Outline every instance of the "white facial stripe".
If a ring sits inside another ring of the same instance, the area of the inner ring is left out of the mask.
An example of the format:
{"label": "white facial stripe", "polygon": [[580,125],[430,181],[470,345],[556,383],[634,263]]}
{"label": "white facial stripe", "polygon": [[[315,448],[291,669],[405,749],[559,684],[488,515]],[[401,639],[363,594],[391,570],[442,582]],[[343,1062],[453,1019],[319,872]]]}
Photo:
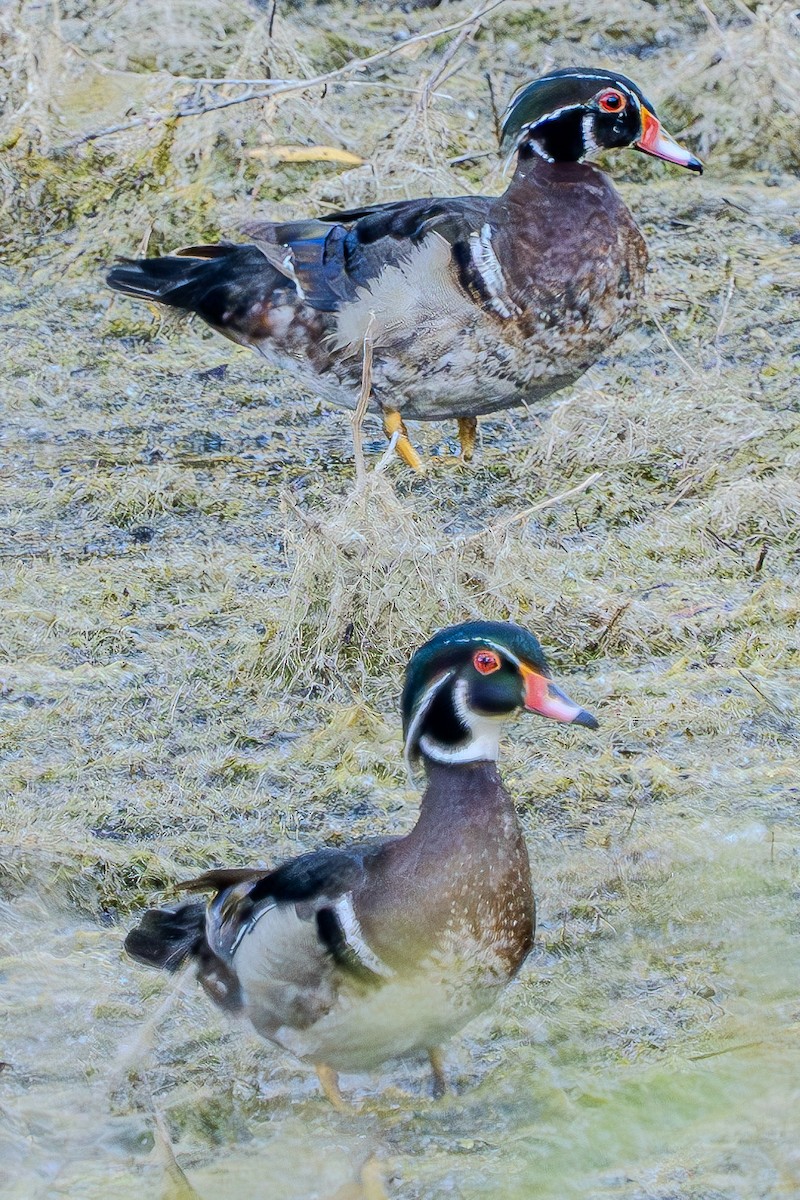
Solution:
{"label": "white facial stripe", "polygon": [[[442,763],[454,763],[485,760],[496,761],[499,753],[499,733],[506,716],[494,718],[474,713],[466,704],[466,682],[461,680],[454,689],[453,696],[456,712],[471,736],[465,745],[454,748],[444,746],[426,734],[419,739],[418,746],[429,758]],[[416,709],[406,737],[405,760],[410,776],[412,772],[410,750],[420,725],[438,691],[457,673],[454,667],[434,681],[423,695]],[[449,645],[471,646],[477,649],[492,649],[503,659],[507,660],[520,669],[523,665],[520,659],[504,645],[496,643],[490,638],[473,636],[454,639]]]}
{"label": "white facial stripe", "polygon": [[[575,72],[562,77],[566,80],[594,80],[603,88],[614,87],[635,103],[637,110],[641,111],[641,104],[636,94],[629,89],[626,85],[616,78],[605,80],[592,73]],[[543,115],[536,121],[523,126],[518,132],[516,140],[518,147],[524,135],[529,135],[538,125],[556,118],[566,112],[585,107],[586,102],[579,102],[570,105],[566,105]],[[511,99],[503,115],[501,124],[504,125],[522,93],[528,85],[524,86]],[[538,145],[534,144],[533,149],[548,161],[554,161]],[[592,149],[597,150],[592,138]]]}
{"label": "white facial stripe", "polygon": [[404,750],[404,756],[409,776],[413,775],[411,756],[411,749],[414,745],[417,732],[437,693],[455,674],[455,669],[451,669],[434,681],[423,694],[415,709],[412,720],[407,732]]}
{"label": "white facial stripe", "polygon": [[[543,147],[538,142],[534,136],[528,140],[528,144],[538,156],[548,162],[552,163],[555,161],[551,155],[547,154]],[[529,133],[532,127],[527,127]]]}
{"label": "white facial stripe", "polygon": [[[496,651],[500,656],[508,659],[519,667],[521,664],[520,660],[505,646],[494,642],[489,638],[485,638],[478,635],[472,635],[468,637],[455,638],[448,642],[448,645],[460,645],[467,646],[472,645],[478,648],[482,648],[487,647]],[[454,670],[451,670],[446,678],[453,675]]]}
{"label": "white facial stripe", "polygon": [[541,124],[552,120],[567,112],[578,110],[584,107],[584,103],[574,103],[543,114],[537,120],[526,125],[521,128],[520,133],[529,132]]}
{"label": "white facial stripe", "polygon": [[[564,113],[584,106],[582,102],[575,102],[543,114],[537,120],[522,128],[526,130],[529,130],[539,123],[558,117]],[[515,106],[516,102],[516,98],[512,98],[503,116],[503,124]]]}
{"label": "white facial stripe", "polygon": [[440,763],[462,763],[478,761],[496,761],[499,754],[499,735],[506,716],[491,717],[476,713],[469,708],[466,700],[467,684],[465,680],[460,680],[453,691],[453,700],[456,713],[468,732],[468,738],[462,746],[448,747],[436,741],[427,734],[420,739],[420,746],[428,757]]}

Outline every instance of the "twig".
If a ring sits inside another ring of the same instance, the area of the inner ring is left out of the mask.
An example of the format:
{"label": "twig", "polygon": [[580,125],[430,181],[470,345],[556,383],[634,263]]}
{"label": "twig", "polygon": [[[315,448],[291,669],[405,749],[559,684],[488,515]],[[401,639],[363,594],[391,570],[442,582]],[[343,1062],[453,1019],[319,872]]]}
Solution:
{"label": "twig", "polygon": [[693,1062],[700,1061],[729,1053],[758,1047],[764,1044],[762,1040],[757,1041],[742,1043],[717,1050],[695,1055],[688,1056],[688,1060]]}
{"label": "twig", "polygon": [[[202,77],[174,75],[170,77],[174,83],[183,83],[201,85],[213,88],[223,86],[235,86],[268,87],[274,84],[292,82],[287,80],[271,80],[267,78]],[[379,88],[383,90],[413,95],[418,95],[419,86],[393,84],[381,79],[371,80],[361,80],[343,79],[337,86],[350,87]],[[431,94],[437,98],[453,101],[454,97],[448,93],[437,91]]]}
{"label": "twig", "polygon": [[622,616],[630,607],[633,601],[633,596],[617,608],[595,639],[587,643],[586,649],[591,652],[597,650],[604,639],[608,637],[613,628]]}
{"label": "twig", "polygon": [[124,1076],[132,1069],[142,1070],[145,1058],[152,1049],[155,1032],[163,1019],[173,1006],[193,972],[193,964],[190,963],[173,978],[164,997],[129,1042],[121,1048],[113,1064],[108,1080],[109,1089],[114,1092],[120,1085]]}
{"label": "twig", "polygon": [[[448,70],[439,76],[437,82],[438,86],[444,86],[468,64],[469,58],[465,55],[452,64]],[[429,94],[429,98],[441,94],[437,91],[431,90]]]}
{"label": "twig", "polygon": [[385,471],[389,464],[393,461],[397,443],[401,435],[400,430],[396,430],[392,435],[381,457],[373,469],[373,474],[378,475]]}
{"label": "twig", "polygon": [[720,349],[720,341],[724,328],[730,303],[733,293],[735,285],[735,277],[732,272],[731,274],[725,296],[722,303],[721,312],[714,340],[714,343],[717,373],[720,373],[722,368],[722,357]]}
{"label": "twig", "polygon": [[358,72],[407,50],[410,46],[432,40],[480,21],[493,10],[504,4],[507,0],[490,0],[473,13],[449,25],[415,35],[407,40],[346,64],[342,67],[305,80],[275,80],[265,88],[226,98],[212,104],[183,107],[178,106],[169,112],[147,117],[138,117],[122,123],[84,134],[61,146],[62,151],[103,137],[143,126],[151,128],[163,123],[206,114],[240,104],[267,99],[292,92],[308,90],[345,77],[351,73]]}
{"label": "twig", "polygon": [[168,1200],[202,1200],[199,1193],[194,1189],[176,1159],[173,1144],[165,1121],[155,1104],[154,1097],[150,1095],[151,1112],[155,1127],[154,1144],[163,1169],[167,1184],[164,1194]]}
{"label": "twig", "polygon": [[651,313],[651,318],[661,335],[680,362],[687,368],[691,375],[697,377],[699,373],[685,357],[680,352],[674,344],[656,316],[655,313]]}
{"label": "twig", "polygon": [[627,838],[631,831],[638,812],[638,807],[634,802],[633,811],[629,821],[621,837],[621,840]]}
{"label": "twig", "polygon": [[351,419],[353,440],[356,481],[356,491],[361,492],[366,481],[366,467],[363,448],[363,421],[370,400],[372,385],[373,346],[371,331],[376,315],[372,312],[363,337],[361,391],[357,405]]}
{"label": "twig", "polygon": [[740,669],[737,670],[740,675],[753,689],[763,700],[769,706],[782,717],[786,719],[786,713],[774,701],[770,699],[754,681]]}
{"label": "twig", "polygon": [[306,528],[321,535],[324,531],[322,522],[306,513],[298,504],[289,491],[282,491],[280,498],[282,504],[292,509],[296,516],[302,521]]}
{"label": "twig", "polygon": [[696,483],[696,479],[690,476],[682,484],[671,500],[664,506],[664,512],[669,511],[681,501]]}
{"label": "twig", "polygon": [[487,70],[484,74],[488,89],[495,133],[498,148],[501,143],[502,127],[499,109],[497,103],[491,72]]}
{"label": "twig", "polygon": [[461,163],[478,160],[487,157],[494,156],[496,152],[492,150],[478,151],[463,154],[447,160],[449,165],[457,165]]}
{"label": "twig", "polygon": [[722,196],[722,203],[739,211],[746,215],[751,216],[750,210],[740,204]]}
{"label": "twig", "polygon": [[703,0],[695,0],[697,6],[702,13],[709,27],[719,38],[725,45],[730,53],[727,39],[718,21],[716,16],[709,7]]}
{"label": "twig", "polygon": [[[418,111],[427,109],[431,93],[437,84],[443,79],[447,67],[451,62],[464,42],[476,32],[480,22],[479,17],[473,26],[462,28],[458,34],[452,41],[436,66],[419,88],[417,104]],[[462,66],[467,61],[463,59]]]}
{"label": "twig", "polygon": [[576,486],[558,495],[546,498],[514,515],[464,538],[458,540],[453,544],[462,546],[481,539],[485,537],[487,533],[495,534],[515,524],[523,521],[533,513],[552,507],[569,498],[585,491],[600,479],[603,473],[598,471],[593,473]]}
{"label": "twig", "polygon": [[716,545],[740,556],[742,552],[739,548],[724,539],[709,526],[705,526],[703,530],[711,539]]}

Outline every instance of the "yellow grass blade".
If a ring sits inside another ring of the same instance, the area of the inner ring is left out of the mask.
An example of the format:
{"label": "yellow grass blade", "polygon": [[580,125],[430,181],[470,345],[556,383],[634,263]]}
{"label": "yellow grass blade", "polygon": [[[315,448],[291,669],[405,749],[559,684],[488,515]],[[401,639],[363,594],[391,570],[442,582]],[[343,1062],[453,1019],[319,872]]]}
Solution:
{"label": "yellow grass blade", "polygon": [[279,145],[258,147],[248,151],[249,156],[273,162],[301,163],[308,162],[327,162],[350,166],[357,166],[364,163],[365,159],[356,154],[337,147],[324,145],[304,146]]}

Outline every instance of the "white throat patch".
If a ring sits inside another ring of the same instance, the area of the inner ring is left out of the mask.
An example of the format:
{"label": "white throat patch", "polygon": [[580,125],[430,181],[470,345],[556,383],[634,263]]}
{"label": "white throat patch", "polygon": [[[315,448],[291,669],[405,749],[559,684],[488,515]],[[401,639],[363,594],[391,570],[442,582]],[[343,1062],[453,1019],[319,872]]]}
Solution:
{"label": "white throat patch", "polygon": [[587,111],[584,115],[582,121],[582,127],[584,151],[584,157],[589,154],[598,152],[599,148],[593,134],[593,112]]}
{"label": "white throat patch", "polygon": [[420,748],[426,756],[439,763],[449,764],[482,761],[496,761],[499,754],[499,736],[506,717],[491,717],[476,713],[469,708],[466,702],[467,683],[460,679],[453,691],[454,707],[459,718],[469,732],[467,739],[462,745],[455,747],[446,746],[425,734],[419,741]]}

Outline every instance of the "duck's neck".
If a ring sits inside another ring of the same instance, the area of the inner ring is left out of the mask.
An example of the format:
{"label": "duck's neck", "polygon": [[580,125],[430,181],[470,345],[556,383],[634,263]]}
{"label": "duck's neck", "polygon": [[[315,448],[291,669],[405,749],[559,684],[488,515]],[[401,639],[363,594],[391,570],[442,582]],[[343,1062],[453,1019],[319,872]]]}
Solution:
{"label": "duck's neck", "polygon": [[507,190],[506,195],[534,187],[546,187],[550,185],[583,182],[601,173],[597,167],[586,161],[552,161],[535,152],[532,148],[523,148],[518,158],[514,174]]}
{"label": "duck's neck", "polygon": [[494,766],[499,754],[500,723],[496,720],[473,721],[472,727],[464,730],[460,740],[451,742],[439,741],[427,734],[420,737],[420,746],[427,769],[435,765],[450,768],[460,765],[474,765],[481,762]]}
{"label": "duck's neck", "polygon": [[425,759],[427,783],[416,825],[409,834],[388,844],[385,853],[390,868],[369,897],[361,927],[380,956],[393,965],[419,962],[447,928],[460,930],[455,945],[463,945],[467,960],[475,940],[489,942],[508,976],[517,970],[531,944],[533,907],[529,862],[522,829],[493,761],[445,764]]}
{"label": "duck's neck", "polygon": [[[507,832],[517,828],[516,816],[512,801],[501,780],[496,762],[483,759],[470,762],[449,763],[437,762],[424,755],[424,763],[427,776],[427,786],[422,798],[419,816],[414,832],[418,836],[428,838],[434,828],[446,839],[452,839],[454,830],[468,826],[493,829],[492,837],[497,837],[505,824]],[[502,819],[498,829],[498,818]]]}

